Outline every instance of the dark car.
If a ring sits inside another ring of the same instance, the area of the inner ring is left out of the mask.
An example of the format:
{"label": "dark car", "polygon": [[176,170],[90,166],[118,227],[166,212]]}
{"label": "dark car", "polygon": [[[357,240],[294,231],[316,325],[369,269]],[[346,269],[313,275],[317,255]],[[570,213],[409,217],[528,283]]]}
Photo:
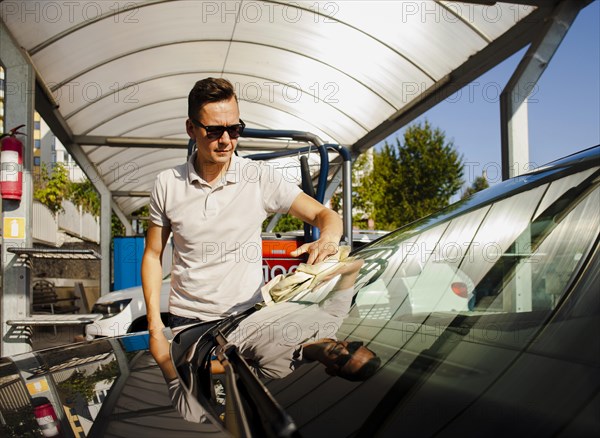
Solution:
{"label": "dark car", "polygon": [[[360,437],[387,436],[600,436],[600,147],[595,147],[496,185],[431,216],[408,225],[352,253],[356,268],[349,289],[344,271],[325,278],[282,304],[298,309],[269,324],[286,338],[258,342],[248,334],[249,323],[274,310],[260,309],[247,318],[191,327],[175,337],[172,350],[183,390],[203,413],[201,422],[185,421],[171,403],[163,377],[147,351],[146,334],[101,340],[2,359],[0,363],[0,400],[3,427],[9,436],[40,436],[40,429],[61,432],[65,436],[216,436],[220,435]],[[279,373],[264,364],[267,354],[260,348],[286,344],[305,347],[307,340],[297,334],[302,309],[322,310],[324,306],[350,290],[346,307],[338,306],[334,316],[314,329],[321,338],[331,338],[330,354],[336,354],[337,374],[319,360],[304,360]],[[356,379],[341,374],[361,344],[378,357],[376,365]],[[214,359],[225,365],[222,374],[210,370]],[[457,295],[461,305],[444,304]],[[244,342],[238,343],[241,328],[246,329]]]}

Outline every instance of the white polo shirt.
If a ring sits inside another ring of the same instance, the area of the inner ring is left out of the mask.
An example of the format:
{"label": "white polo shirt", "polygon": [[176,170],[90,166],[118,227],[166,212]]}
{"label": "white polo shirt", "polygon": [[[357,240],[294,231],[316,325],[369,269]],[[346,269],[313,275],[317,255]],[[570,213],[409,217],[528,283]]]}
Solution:
{"label": "white polo shirt", "polygon": [[233,156],[228,170],[222,179],[213,187],[200,177],[193,167],[197,154],[193,154],[187,163],[160,173],[157,177],[150,200],[150,220],[158,226],[170,226],[174,244],[169,311],[178,316],[208,320],[219,319],[236,311],[242,311],[261,301],[260,288],[263,284],[261,226],[268,213],[280,212],[287,213],[295,199],[301,192],[298,186],[269,164]]}

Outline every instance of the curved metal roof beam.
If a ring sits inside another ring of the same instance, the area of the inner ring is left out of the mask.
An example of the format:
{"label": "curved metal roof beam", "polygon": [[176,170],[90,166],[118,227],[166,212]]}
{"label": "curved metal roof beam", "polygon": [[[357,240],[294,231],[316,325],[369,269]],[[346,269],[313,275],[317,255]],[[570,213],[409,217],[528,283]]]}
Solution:
{"label": "curved metal roof beam", "polygon": [[[159,123],[172,120],[181,120],[183,116],[178,116],[176,117],[170,117],[158,120],[153,120],[130,128],[116,135],[116,137],[125,137],[129,135],[127,134],[134,130],[139,129]],[[183,126],[182,129],[183,131]]]}
{"label": "curved metal roof beam", "polygon": [[392,107],[396,107],[386,98],[361,81],[341,69],[334,66],[322,60],[305,54],[300,52],[285,49],[285,48],[270,44],[259,43],[250,41],[214,39],[208,40],[192,40],[173,42],[158,44],[113,57],[109,59],[103,60],[94,65],[74,74],[70,77],[65,79],[51,88],[52,93],[53,92],[80,77],[100,67],[120,59],[137,54],[143,51],[147,51],[162,47],[165,47],[182,44],[188,44],[210,42],[224,43],[223,42],[246,44],[269,48],[279,50],[299,56],[326,66],[358,83]]}
{"label": "curved metal roof beam", "polygon": [[[174,74],[168,74],[160,75],[140,81],[128,83],[94,100],[87,103],[64,117],[67,120],[82,111],[102,100],[118,94],[127,88],[155,80],[180,76],[191,74],[203,74],[218,73],[211,70],[204,72],[200,71],[178,72]],[[232,71],[228,71],[227,75],[237,75],[250,78],[256,78],[256,79],[287,86],[296,90],[300,91],[329,106],[365,129],[368,129],[360,122],[348,114],[339,107],[324,99],[318,94],[314,94],[314,92],[309,92],[301,88],[295,87],[287,83],[284,83],[276,79],[272,79],[267,77]],[[106,122],[110,119],[106,119],[99,124],[87,130],[84,134],[88,133]],[[128,112],[118,114],[111,118],[118,117]],[[165,100],[155,101],[155,103],[171,100],[170,98]],[[392,105],[391,109],[396,109]]]}
{"label": "curved metal roof beam", "polygon": [[[119,178],[108,184],[109,189],[112,191],[126,191],[129,185],[134,184],[134,189],[139,189],[140,185],[146,183],[151,183],[159,172],[173,168],[173,167],[186,162],[185,154],[183,157],[172,158],[161,162],[167,166],[156,169],[150,169],[146,166],[139,166],[137,170],[135,174],[130,176],[134,179],[128,181],[126,178]],[[137,171],[142,171],[146,171],[143,173],[138,173]],[[121,185],[117,183],[121,181]]]}
{"label": "curved metal roof beam", "polygon": [[[143,167],[148,166],[152,166],[159,169],[164,168],[164,162],[175,159],[181,159],[181,156],[177,157],[171,152],[183,152],[184,158],[186,151],[182,149],[178,150],[170,149],[154,149],[151,153],[147,149],[133,148],[127,150],[127,154],[120,153],[121,157],[120,158],[124,165],[128,163],[144,163]],[[110,176],[112,172],[112,168],[110,172],[105,171],[101,174],[104,176]],[[154,159],[156,155],[162,155],[163,159],[159,160]],[[114,184],[119,179],[117,178],[111,179],[110,184]],[[112,164],[118,160],[106,161],[104,163]]]}
{"label": "curved metal roof beam", "polygon": [[[154,167],[150,169],[145,168],[151,164],[145,165],[139,165],[134,161],[129,160],[117,168],[113,168],[108,172],[103,172],[103,178],[116,173],[117,177],[105,182],[111,191],[120,189],[124,187],[128,184],[135,184],[139,185],[144,178],[149,175],[161,170],[165,170],[172,167],[171,162],[180,162],[185,158],[185,154],[181,157],[169,157],[155,163],[159,167]],[[130,164],[133,166],[131,169],[126,167]],[[140,175],[139,171],[143,171],[144,173]]]}
{"label": "curved metal roof beam", "polygon": [[121,8],[120,4],[116,11],[103,14],[96,17],[90,20],[86,20],[46,40],[42,43],[34,47],[28,51],[31,56],[60,40],[78,31],[105,19],[110,18],[124,12],[126,12],[144,7],[147,7],[162,3],[167,3],[175,0],[146,0],[146,3],[125,3]]}
{"label": "curved metal roof beam", "polygon": [[297,4],[281,2],[281,1],[264,0],[265,3],[270,3],[279,4],[305,11],[337,22],[352,29],[353,30],[362,34],[375,41],[393,52],[405,60],[428,77],[431,81],[436,82],[436,79],[429,73],[406,55],[400,52],[385,42],[367,33],[363,30],[341,20],[335,18],[329,15],[306,8],[301,7]]}
{"label": "curved metal roof beam", "polygon": [[181,139],[182,133],[180,130],[179,132],[167,133],[163,134],[160,138],[165,139]]}
{"label": "curved metal roof beam", "polygon": [[[113,161],[118,161],[119,156],[124,154],[131,153],[131,149],[122,148],[122,150],[114,152],[113,154],[109,155],[105,158],[95,163],[98,168],[100,168],[105,164],[110,161],[115,162]],[[164,151],[163,149],[153,149],[152,151],[145,154],[144,157],[150,156],[157,153]],[[99,172],[102,178],[103,178],[112,172],[107,172],[101,173]],[[135,149],[138,150],[140,149]]]}
{"label": "curved metal roof beam", "polygon": [[192,71],[180,72],[158,75],[134,82],[130,82],[123,85],[117,88],[110,92],[105,94],[94,100],[87,101],[87,103],[69,114],[62,116],[67,120],[82,111],[106,98],[108,98],[123,91],[123,90],[132,86],[138,85],[160,79],[169,78],[191,74],[200,73],[204,74],[219,73],[213,70],[204,72],[196,71]]}

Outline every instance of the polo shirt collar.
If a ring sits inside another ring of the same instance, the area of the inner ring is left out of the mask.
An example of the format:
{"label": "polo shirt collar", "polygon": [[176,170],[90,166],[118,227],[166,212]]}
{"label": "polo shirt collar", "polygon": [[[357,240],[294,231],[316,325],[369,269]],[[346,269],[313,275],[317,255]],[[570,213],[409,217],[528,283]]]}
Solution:
{"label": "polo shirt collar", "polygon": [[[225,183],[236,183],[240,181],[240,176],[242,164],[242,159],[238,156],[234,154],[231,159],[229,167],[225,175]],[[195,169],[194,164],[197,158],[197,151],[195,151],[188,160],[187,165],[187,175],[189,183],[193,183],[195,181],[206,184],[206,182],[200,176]]]}

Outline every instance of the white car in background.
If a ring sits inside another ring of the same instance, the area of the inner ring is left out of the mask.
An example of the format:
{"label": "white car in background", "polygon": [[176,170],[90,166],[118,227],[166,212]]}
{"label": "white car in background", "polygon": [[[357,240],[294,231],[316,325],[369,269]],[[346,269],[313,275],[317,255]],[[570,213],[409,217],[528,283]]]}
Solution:
{"label": "white car in background", "polygon": [[[146,308],[141,285],[112,292],[99,298],[94,305],[91,312],[94,313],[101,313],[103,317],[91,324],[87,325],[85,331],[87,340],[91,340],[98,337],[112,337],[147,330]],[[170,286],[170,276],[167,276],[162,283],[160,298],[161,315],[165,324],[168,310],[168,301]]]}

